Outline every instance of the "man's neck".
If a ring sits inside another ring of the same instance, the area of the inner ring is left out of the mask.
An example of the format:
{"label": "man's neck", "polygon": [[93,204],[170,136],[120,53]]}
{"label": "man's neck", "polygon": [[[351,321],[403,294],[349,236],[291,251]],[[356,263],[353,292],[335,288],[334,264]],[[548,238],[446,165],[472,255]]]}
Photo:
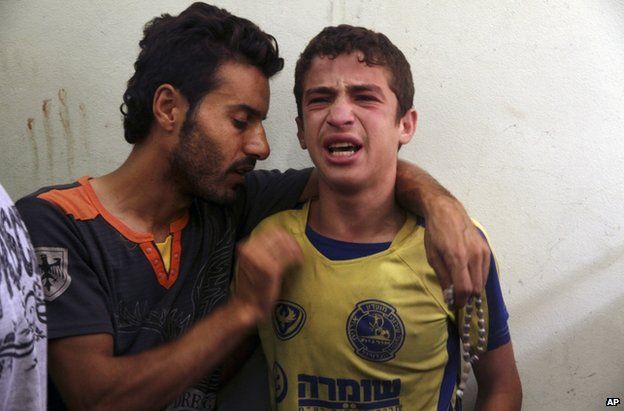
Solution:
{"label": "man's neck", "polygon": [[384,185],[380,187],[367,187],[357,192],[346,193],[342,190],[334,189],[320,182],[319,187],[319,199],[311,203],[308,225],[315,231],[324,236],[343,241],[364,243],[385,242],[391,241],[402,226],[405,220],[405,213],[396,203],[394,196],[394,185]]}
{"label": "man's neck", "polygon": [[170,224],[184,215],[190,204],[192,198],[177,191],[176,185],[168,174],[169,169],[168,160],[157,147],[139,145],[134,147],[127,160],[118,169],[104,176],[91,180],[91,184],[99,200],[109,213],[121,221],[132,230],[144,233],[152,233],[157,242],[163,241],[169,233]]}

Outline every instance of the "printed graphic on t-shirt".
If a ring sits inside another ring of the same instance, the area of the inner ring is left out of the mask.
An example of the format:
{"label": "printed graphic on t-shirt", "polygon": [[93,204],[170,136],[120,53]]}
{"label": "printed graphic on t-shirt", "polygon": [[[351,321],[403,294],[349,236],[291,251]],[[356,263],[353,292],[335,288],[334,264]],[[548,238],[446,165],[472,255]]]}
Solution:
{"label": "printed graphic on t-shirt", "polygon": [[378,362],[383,362],[393,359],[405,340],[405,327],[395,308],[390,304],[377,300],[366,300],[358,303],[347,320],[347,336],[357,355],[367,360]]}
{"label": "printed graphic on t-shirt", "polygon": [[[211,254],[198,255],[189,268],[183,263],[185,275],[180,283],[175,284],[167,293],[177,296],[174,301],[156,305],[150,304],[147,299],[126,301],[122,300],[118,301],[114,314],[117,325],[116,346],[119,350],[118,355],[124,355],[128,349],[139,341],[155,340],[158,344],[176,339],[183,334],[198,321],[210,313],[226,300],[230,277],[230,266],[234,245],[233,232],[225,231],[224,235],[214,239]],[[216,393],[219,387],[218,378],[218,371],[214,371],[178,397],[165,408],[169,411],[196,410],[213,410],[216,402]],[[216,228],[219,224],[216,216],[206,215],[204,222],[209,232],[223,231]]]}
{"label": "printed graphic on t-shirt", "polygon": [[273,323],[274,330],[278,338],[282,340],[287,340],[297,335],[306,322],[306,314],[304,309],[300,305],[290,301],[284,300],[278,300],[274,310]]}
{"label": "printed graphic on t-shirt", "polygon": [[273,369],[273,375],[275,391],[275,400],[277,404],[284,400],[288,392],[288,382],[287,377],[283,369],[278,362],[274,362]]}
{"label": "printed graphic on t-shirt", "polygon": [[197,389],[190,389],[185,392],[173,403],[166,408],[166,411],[178,411],[197,410],[208,411],[213,410],[216,402],[216,393],[205,393]]}
{"label": "printed graphic on t-shirt", "polygon": [[[17,404],[21,404],[27,409],[34,409],[41,404],[45,404],[45,399],[37,398],[42,389],[38,386],[45,380],[45,352],[46,322],[44,301],[39,279],[36,273],[34,256],[26,229],[14,206],[5,202],[9,199],[4,197],[4,190],[0,190],[0,409],[3,405],[11,408]],[[19,388],[16,381],[20,382]]]}
{"label": "printed graphic on t-shirt", "polygon": [[335,410],[344,410],[401,411],[402,407],[400,399],[401,385],[401,379],[388,380],[335,378],[303,374],[299,374],[297,379],[298,385],[298,402],[299,410],[312,410],[316,411]]}
{"label": "printed graphic on t-shirt", "polygon": [[71,278],[68,272],[68,249],[60,247],[37,247],[35,250],[37,256],[38,264],[41,274],[41,278],[46,301],[52,301],[59,297],[69,286],[71,282]]}

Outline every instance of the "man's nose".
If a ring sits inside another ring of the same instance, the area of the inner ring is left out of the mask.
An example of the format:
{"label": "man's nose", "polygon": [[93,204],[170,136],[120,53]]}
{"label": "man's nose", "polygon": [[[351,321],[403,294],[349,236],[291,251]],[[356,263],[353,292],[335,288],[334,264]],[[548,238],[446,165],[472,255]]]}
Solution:
{"label": "man's nose", "polygon": [[243,150],[247,155],[256,156],[260,160],[264,160],[269,156],[270,152],[270,148],[267,140],[265,131],[263,125],[259,125],[247,136]]}

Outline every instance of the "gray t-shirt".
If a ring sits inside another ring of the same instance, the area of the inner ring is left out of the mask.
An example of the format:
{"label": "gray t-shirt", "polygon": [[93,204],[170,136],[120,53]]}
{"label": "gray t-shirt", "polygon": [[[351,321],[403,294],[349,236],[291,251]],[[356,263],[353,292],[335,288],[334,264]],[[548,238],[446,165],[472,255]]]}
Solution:
{"label": "gray t-shirt", "polygon": [[3,187],[0,184],[0,410],[46,410],[47,377],[46,362],[46,319],[42,288],[35,261],[34,254],[26,228],[18,212]]}

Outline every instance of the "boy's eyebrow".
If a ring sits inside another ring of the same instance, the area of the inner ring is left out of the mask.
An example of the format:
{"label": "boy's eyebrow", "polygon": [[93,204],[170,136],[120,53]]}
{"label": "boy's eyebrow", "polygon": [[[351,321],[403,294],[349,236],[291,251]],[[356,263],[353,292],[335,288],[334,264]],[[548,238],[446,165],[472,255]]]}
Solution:
{"label": "boy's eyebrow", "polygon": [[362,84],[360,85],[354,85],[348,86],[348,91],[352,93],[363,92],[374,92],[383,94],[382,89],[378,86],[374,84]]}
{"label": "boy's eyebrow", "polygon": [[[383,94],[382,88],[374,84],[360,84],[356,85],[351,85],[347,87],[348,93],[367,92],[374,92],[378,93]],[[312,94],[333,94],[337,92],[334,88],[325,86],[320,86],[311,88],[305,91],[304,95],[308,96]]]}
{"label": "boy's eyebrow", "polygon": [[331,94],[335,93],[335,89],[330,87],[324,86],[320,86],[318,87],[314,87],[306,90],[304,94],[306,95],[304,96],[308,96],[311,94]]}

